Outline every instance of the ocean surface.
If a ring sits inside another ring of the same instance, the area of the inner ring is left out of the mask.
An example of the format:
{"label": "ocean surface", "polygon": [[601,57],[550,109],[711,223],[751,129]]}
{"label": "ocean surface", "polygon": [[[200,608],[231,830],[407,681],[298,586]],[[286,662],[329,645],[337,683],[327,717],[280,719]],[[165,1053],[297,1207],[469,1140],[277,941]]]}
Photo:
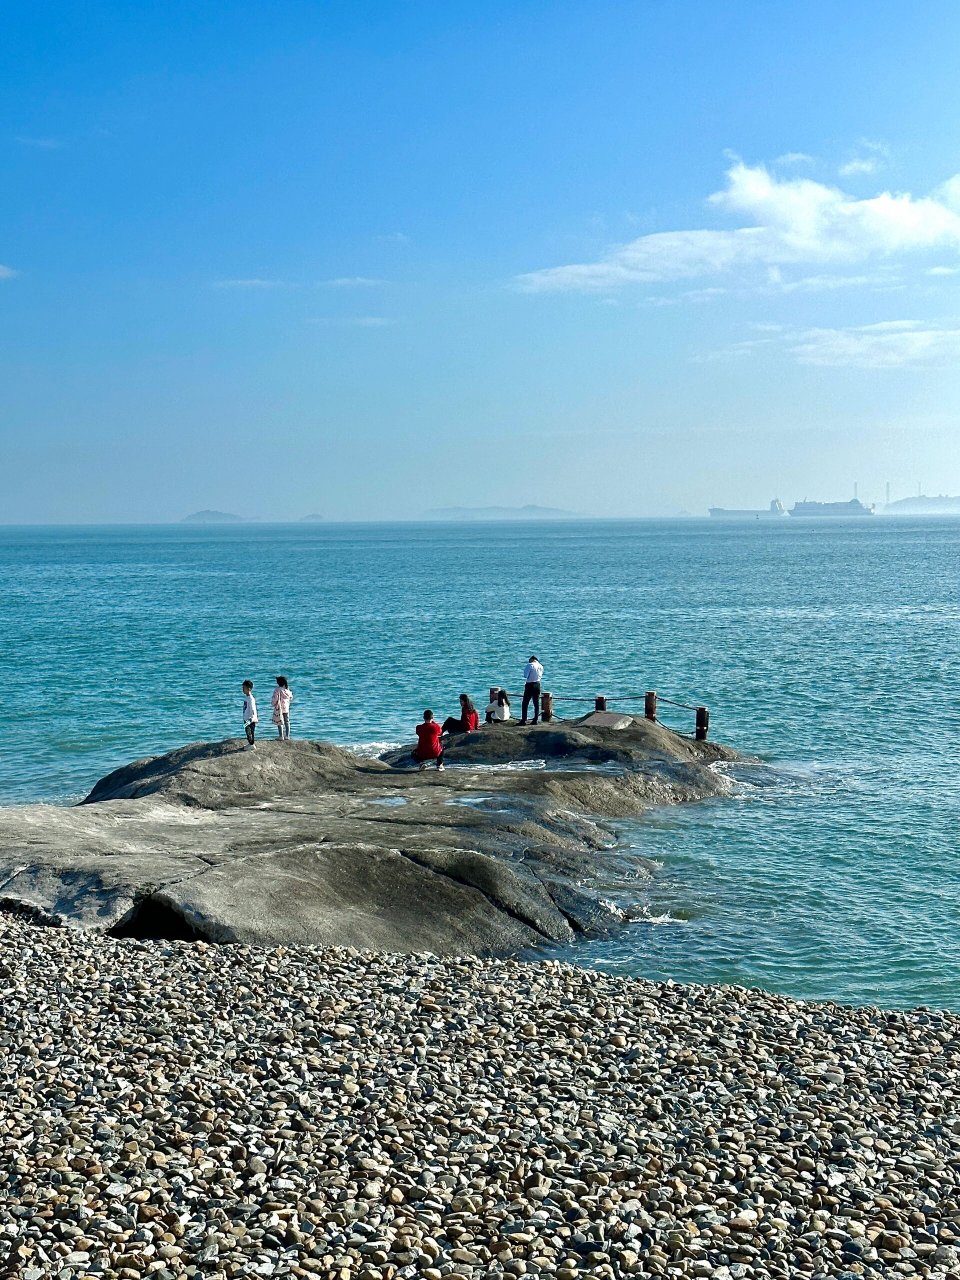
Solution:
{"label": "ocean surface", "polygon": [[[680,980],[729,982],[850,1003],[960,1007],[960,520],[879,519],[710,524],[707,520],[459,525],[0,528],[1,684],[5,712],[0,761],[0,803],[74,802],[114,766],[188,741],[240,735],[241,679],[255,680],[266,734],[273,675],[286,673],[294,690],[293,733],[371,749],[408,739],[425,705],[447,715],[464,689],[479,701],[492,683],[518,690],[524,661],[534,651],[546,664],[544,686],[559,695],[641,695],[646,689],[711,710],[711,735],[756,758],[730,770],[731,795],[705,804],[657,811],[621,827],[622,847],[602,860],[605,893],[639,917],[616,937],[552,954],[617,972]],[[663,720],[692,732],[693,713],[663,706]],[[559,701],[560,715],[585,709]]]}

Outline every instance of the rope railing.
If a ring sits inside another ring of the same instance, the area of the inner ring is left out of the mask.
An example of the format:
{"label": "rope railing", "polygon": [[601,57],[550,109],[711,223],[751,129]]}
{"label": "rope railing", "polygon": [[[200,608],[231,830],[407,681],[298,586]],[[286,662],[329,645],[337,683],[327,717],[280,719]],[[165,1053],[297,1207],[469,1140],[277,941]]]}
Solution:
{"label": "rope railing", "polygon": [[696,711],[700,708],[697,705],[684,703],[672,700],[661,695],[658,695],[659,702],[663,703],[683,709]]}
{"label": "rope railing", "polygon": [[[609,703],[619,702],[644,701],[644,719],[666,726],[658,719],[657,710],[660,703],[695,713],[695,738],[699,741],[706,741],[709,729],[709,710],[703,705],[683,702],[665,697],[652,690],[639,694],[623,694],[586,696],[558,694],[545,691],[541,692],[541,719],[546,722],[552,721],[554,702],[593,703],[596,712],[607,712]],[[494,703],[501,690],[498,686],[490,686],[490,701]],[[511,701],[522,701],[522,695],[507,694]]]}

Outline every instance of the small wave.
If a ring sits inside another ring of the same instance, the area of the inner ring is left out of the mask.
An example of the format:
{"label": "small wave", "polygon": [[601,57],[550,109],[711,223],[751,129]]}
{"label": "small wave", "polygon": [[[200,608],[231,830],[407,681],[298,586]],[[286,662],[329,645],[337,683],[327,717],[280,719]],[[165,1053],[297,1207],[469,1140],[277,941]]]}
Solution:
{"label": "small wave", "polygon": [[661,909],[652,909],[647,905],[641,902],[632,902],[626,907],[617,908],[619,914],[623,920],[632,924],[653,925],[686,925],[690,921],[681,915],[674,915],[669,910]]}
{"label": "small wave", "polygon": [[463,763],[461,767],[478,771],[499,772],[515,772],[535,770],[544,770],[548,767],[545,759],[532,759],[530,760],[520,760],[494,764],[469,764]]}
{"label": "small wave", "polygon": [[405,743],[398,741],[384,740],[344,745],[344,749],[350,753],[363,758],[378,758],[386,752],[402,748]]}
{"label": "small wave", "polygon": [[629,919],[628,912],[620,905],[611,899],[607,898],[599,898],[600,905],[614,917],[624,922]]}
{"label": "small wave", "polygon": [[644,923],[658,925],[674,924],[677,925],[687,925],[689,921],[681,917],[671,915],[668,911],[655,914],[645,911],[639,918]]}
{"label": "small wave", "polygon": [[782,796],[800,793],[813,794],[826,790],[833,791],[839,786],[849,790],[855,781],[841,769],[830,768],[798,762],[772,764],[736,761],[718,761],[710,766],[711,773],[727,782],[727,795],[735,799],[748,799],[769,793]]}

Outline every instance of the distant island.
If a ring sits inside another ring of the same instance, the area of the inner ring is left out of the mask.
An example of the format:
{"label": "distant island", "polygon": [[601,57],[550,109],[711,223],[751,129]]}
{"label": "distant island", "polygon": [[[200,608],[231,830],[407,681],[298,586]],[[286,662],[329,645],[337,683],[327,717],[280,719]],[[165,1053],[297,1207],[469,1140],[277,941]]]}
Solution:
{"label": "distant island", "polygon": [[456,507],[432,509],[425,513],[425,518],[430,520],[469,521],[572,519],[582,518],[576,512],[560,509],[529,504],[521,507]]}
{"label": "distant island", "polygon": [[302,517],[300,521],[301,523],[308,522],[319,522],[324,521],[325,517],[320,514],[312,513]]}
{"label": "distant island", "polygon": [[219,524],[224,523],[240,523],[247,522],[247,518],[239,515],[215,510],[202,510],[182,518],[181,523]]}
{"label": "distant island", "polygon": [[926,515],[930,516],[949,515],[960,515],[960,497],[917,495],[919,496],[905,498],[888,503],[884,506],[884,514],[897,515]]}

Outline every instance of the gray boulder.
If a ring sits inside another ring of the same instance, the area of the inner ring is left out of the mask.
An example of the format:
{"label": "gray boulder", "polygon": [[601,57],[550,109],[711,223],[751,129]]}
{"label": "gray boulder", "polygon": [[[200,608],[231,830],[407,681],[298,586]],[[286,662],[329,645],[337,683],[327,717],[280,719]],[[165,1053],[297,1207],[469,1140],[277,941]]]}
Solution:
{"label": "gray boulder", "polygon": [[[122,767],[99,781],[79,807],[31,806],[0,810],[0,907],[27,912],[43,922],[126,936],[162,936],[272,945],[308,943],[454,954],[505,954],[616,927],[620,917],[589,890],[596,854],[615,840],[603,819],[635,815],[651,804],[677,803],[722,793],[725,784],[710,764],[729,753],[713,744],[695,744],[642,722],[624,729],[572,725],[491,727],[452,740],[446,773],[409,771],[409,748],[369,761],[326,743],[265,741],[249,752],[241,740],[194,744]],[[543,760],[544,768],[509,769],[505,765]]]}

